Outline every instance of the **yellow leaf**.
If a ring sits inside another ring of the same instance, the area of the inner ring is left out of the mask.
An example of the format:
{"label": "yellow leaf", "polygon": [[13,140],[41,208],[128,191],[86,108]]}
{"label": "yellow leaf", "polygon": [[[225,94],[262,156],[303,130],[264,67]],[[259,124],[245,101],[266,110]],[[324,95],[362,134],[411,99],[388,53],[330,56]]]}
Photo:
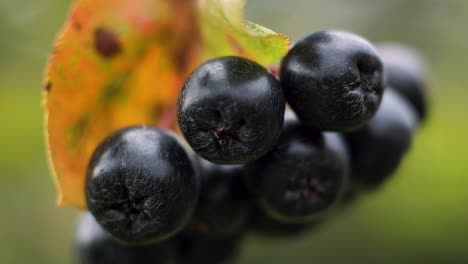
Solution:
{"label": "yellow leaf", "polygon": [[84,186],[88,162],[96,146],[113,131],[130,125],[149,124],[176,130],[175,110],[177,97],[185,78],[193,68],[208,58],[226,55],[238,55],[247,57],[266,65],[279,59],[287,52],[289,41],[286,37],[241,19],[244,1],[234,0],[79,0],[72,8],[70,15],[56,41],[47,66],[43,103],[45,108],[46,138],[50,167],[59,192],[58,205],[67,205],[79,208],[85,208]]}
{"label": "yellow leaf", "polygon": [[205,60],[229,54],[234,54],[251,59],[261,64],[266,65],[276,62],[280,58],[288,51],[290,40],[284,35],[275,33],[266,28],[251,22],[242,19],[242,14],[245,3],[243,0],[200,0],[198,3],[198,20],[203,42],[202,43],[203,52]]}

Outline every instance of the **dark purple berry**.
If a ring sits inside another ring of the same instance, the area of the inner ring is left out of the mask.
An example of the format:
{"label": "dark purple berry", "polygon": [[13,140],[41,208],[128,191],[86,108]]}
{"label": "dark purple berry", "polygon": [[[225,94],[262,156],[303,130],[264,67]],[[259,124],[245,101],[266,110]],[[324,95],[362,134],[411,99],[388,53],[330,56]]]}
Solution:
{"label": "dark purple berry", "polygon": [[238,255],[243,236],[236,236],[219,239],[211,238],[200,236],[184,234],[180,234],[177,238],[178,244],[178,264],[219,264],[234,263]]}
{"label": "dark purple berry", "polygon": [[274,148],[269,154],[250,164],[248,172],[245,177],[249,186],[249,189],[256,198],[258,204],[268,216],[278,221],[296,223],[305,223],[313,221],[335,203],[346,185],[349,169],[347,149],[342,140],[336,133],[311,133],[304,129],[295,118],[287,116],[282,134]]}
{"label": "dark purple berry", "polygon": [[380,184],[397,169],[402,159],[410,148],[412,141],[413,135],[417,126],[417,116],[414,110],[408,102],[397,93],[391,89],[387,89],[384,95],[382,104],[379,110],[366,126],[345,136],[350,148],[352,163],[352,178],[353,184],[362,187],[374,187]]}
{"label": "dark purple berry", "polygon": [[385,43],[378,46],[378,49],[384,65],[384,71],[389,88],[393,89],[397,91],[410,102],[417,112],[419,119],[422,120],[426,117],[428,109],[428,100],[427,77],[426,61],[422,54],[418,51],[405,45],[396,43]]}
{"label": "dark purple berry", "polygon": [[86,195],[88,208],[103,228],[117,239],[127,243],[146,243],[165,239],[182,229],[191,217],[195,207],[199,192],[199,181],[196,168],[188,153],[181,143],[174,134],[155,128],[142,126],[123,129],[113,134],[100,144],[93,155],[89,166],[86,184]]}
{"label": "dark purple berry", "polygon": [[200,177],[201,181],[200,196],[195,213],[190,225],[190,229],[197,235],[218,238],[222,238],[232,236],[243,232],[247,224],[252,203],[243,180],[244,169],[244,165],[218,165],[202,159],[200,159]]}
{"label": "dark purple berry", "polygon": [[290,238],[292,239],[304,234],[313,229],[314,227],[319,226],[320,220],[315,221],[310,223],[297,223],[285,222],[279,221],[270,217],[260,208],[256,208],[251,216],[249,230],[255,234],[267,238],[271,238],[275,239],[280,238]]}
{"label": "dark purple berry", "polygon": [[322,31],[310,35],[297,42],[287,55],[282,62],[280,72],[280,79],[288,102],[304,126],[317,130],[350,131],[363,126],[376,112],[380,104],[384,88],[384,82],[382,64],[375,48],[366,40],[354,34],[340,31]]}
{"label": "dark purple berry", "polygon": [[214,163],[227,164],[240,164],[258,159],[270,150],[276,141],[281,131],[285,106],[285,100],[279,82],[262,66],[252,61],[239,57],[222,57],[208,61],[196,69],[187,80],[179,97],[178,106],[178,117],[180,128],[190,146],[202,157]]}
{"label": "dark purple berry", "polygon": [[75,236],[74,251],[78,264],[158,264],[167,263],[175,254],[175,246],[171,241],[167,241],[160,243],[141,246],[130,246],[122,244],[115,240],[108,234],[104,231],[91,214],[83,212],[80,216]]}

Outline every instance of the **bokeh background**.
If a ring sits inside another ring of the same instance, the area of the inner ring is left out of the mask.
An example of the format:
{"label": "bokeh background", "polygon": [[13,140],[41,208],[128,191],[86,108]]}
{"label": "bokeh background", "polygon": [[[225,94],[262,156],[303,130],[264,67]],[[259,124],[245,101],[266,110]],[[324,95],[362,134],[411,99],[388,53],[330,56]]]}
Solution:
{"label": "bokeh background", "polygon": [[[431,63],[431,117],[419,132],[410,153],[392,180],[380,190],[364,198],[354,205],[340,212],[325,225],[302,236],[286,240],[268,240],[250,235],[243,247],[240,263],[321,263],[438,263],[467,264],[468,259],[468,109],[466,105],[468,100],[468,0],[375,0],[249,0],[246,10],[247,18],[289,36],[294,40],[309,32],[325,28],[345,29],[359,33],[376,42],[391,40],[408,43],[423,51]],[[76,212],[71,209],[55,207],[55,189],[48,173],[44,146],[42,110],[40,105],[43,69],[55,35],[66,17],[70,1],[60,0],[0,0],[0,263],[71,263],[71,249]]]}

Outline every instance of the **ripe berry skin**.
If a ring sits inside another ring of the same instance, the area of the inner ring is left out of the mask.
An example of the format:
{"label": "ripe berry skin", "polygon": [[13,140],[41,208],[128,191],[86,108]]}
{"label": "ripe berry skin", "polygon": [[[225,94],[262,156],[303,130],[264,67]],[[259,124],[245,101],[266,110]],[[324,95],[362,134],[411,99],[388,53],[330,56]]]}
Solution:
{"label": "ripe berry skin", "polygon": [[287,100],[304,126],[317,130],[326,130],[346,132],[354,130],[364,125],[376,112],[380,104],[384,88],[384,82],[382,64],[375,48],[366,40],[352,33],[337,31],[322,31],[310,35],[296,43],[281,63],[280,79]]}
{"label": "ripe berry skin", "polygon": [[264,67],[252,61],[239,57],[222,57],[208,61],[196,69],[187,80],[179,97],[178,106],[178,119],[181,131],[192,148],[203,158],[218,164],[241,164],[258,159],[272,148],[281,131],[285,107],[285,99],[279,83]]}
{"label": "ripe berry skin", "polygon": [[244,165],[218,165],[202,159],[200,159],[200,177],[201,181],[200,196],[196,210],[189,226],[190,231],[198,235],[214,238],[225,238],[242,232],[246,228],[251,207],[251,201],[247,190],[243,180],[244,169]]}
{"label": "ripe berry skin", "polygon": [[74,250],[79,264],[158,264],[167,263],[174,253],[175,255],[171,242],[165,242],[158,244],[154,244],[142,246],[129,246],[119,243],[103,230],[101,226],[97,223],[92,215],[88,213],[84,213],[80,215],[75,237]]}
{"label": "ripe berry skin", "polygon": [[428,95],[426,79],[427,79],[427,72],[425,58],[416,50],[403,44],[393,43],[384,43],[377,46],[384,65],[384,71],[389,88],[391,88],[397,91],[410,102],[417,112],[419,118],[422,122],[427,114]]}
{"label": "ripe berry skin", "polygon": [[301,235],[305,234],[309,231],[315,227],[319,225],[320,222],[304,223],[296,223],[284,222],[278,221],[266,215],[262,209],[256,208],[251,216],[251,220],[249,228],[254,234],[259,235],[263,237],[276,239],[279,238],[296,238]]}
{"label": "ripe berry skin", "polygon": [[417,116],[410,104],[397,93],[391,89],[387,89],[384,95],[382,105],[377,113],[366,126],[345,136],[350,149],[352,162],[352,183],[358,187],[365,187],[369,188],[378,186],[389,176],[394,172],[411,146],[413,135],[417,125]]}
{"label": "ripe berry skin", "polygon": [[249,164],[249,169],[246,178],[250,191],[255,195],[258,204],[268,216],[278,221],[288,223],[309,223],[313,221],[334,204],[341,194],[347,182],[349,169],[347,149],[342,139],[335,133],[311,133],[305,130],[299,123],[297,119],[286,116],[285,125],[282,133],[272,152],[253,163]]}
{"label": "ripe berry skin", "polygon": [[242,242],[243,236],[239,235],[218,239],[181,233],[181,234],[177,236],[178,247],[177,257],[178,255],[178,264],[218,264],[235,263],[235,260],[238,255],[241,242]]}
{"label": "ripe berry skin", "polygon": [[92,158],[89,166],[86,184],[86,195],[88,208],[103,228],[118,240],[131,244],[147,243],[166,239],[184,227],[193,213],[199,193],[199,185],[198,170],[187,152],[174,134],[152,127],[141,126],[123,129],[113,134],[98,146]]}

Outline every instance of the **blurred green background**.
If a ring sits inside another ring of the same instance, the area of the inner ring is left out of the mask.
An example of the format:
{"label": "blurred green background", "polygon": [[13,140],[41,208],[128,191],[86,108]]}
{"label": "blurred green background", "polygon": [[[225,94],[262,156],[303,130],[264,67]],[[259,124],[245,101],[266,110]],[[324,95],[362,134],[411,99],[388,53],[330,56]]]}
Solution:
{"label": "blurred green background", "polygon": [[[287,240],[267,240],[250,235],[244,245],[240,263],[464,263],[468,263],[468,139],[468,109],[465,104],[468,99],[468,30],[468,0],[438,0],[319,0],[250,0],[245,11],[249,19],[290,36],[294,40],[306,33],[325,28],[345,29],[359,33],[376,42],[390,40],[405,42],[421,49],[431,62],[431,87],[432,109],[430,119],[419,132],[410,153],[393,179],[380,190],[339,213],[324,226],[303,236]],[[70,263],[75,210],[55,208],[55,191],[47,169],[44,145],[42,110],[40,106],[43,69],[55,35],[65,19],[70,1],[60,0],[0,0],[0,111],[1,115],[0,146],[0,263]]]}

